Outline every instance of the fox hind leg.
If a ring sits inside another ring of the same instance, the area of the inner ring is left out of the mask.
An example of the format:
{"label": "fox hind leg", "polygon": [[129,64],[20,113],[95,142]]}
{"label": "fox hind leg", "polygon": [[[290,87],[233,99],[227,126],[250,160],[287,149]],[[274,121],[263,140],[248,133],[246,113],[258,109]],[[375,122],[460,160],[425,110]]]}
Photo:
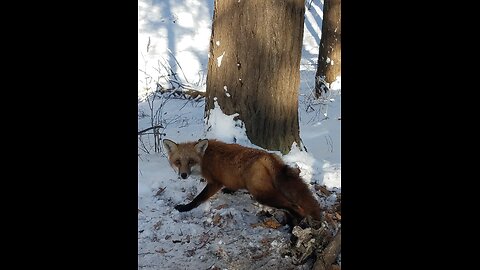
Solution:
{"label": "fox hind leg", "polygon": [[290,202],[284,195],[277,191],[272,191],[268,192],[262,191],[264,192],[253,192],[252,195],[258,202],[271,207],[284,210],[286,211],[286,223],[292,228],[299,223],[301,219],[303,219],[302,211],[298,210],[298,206]]}

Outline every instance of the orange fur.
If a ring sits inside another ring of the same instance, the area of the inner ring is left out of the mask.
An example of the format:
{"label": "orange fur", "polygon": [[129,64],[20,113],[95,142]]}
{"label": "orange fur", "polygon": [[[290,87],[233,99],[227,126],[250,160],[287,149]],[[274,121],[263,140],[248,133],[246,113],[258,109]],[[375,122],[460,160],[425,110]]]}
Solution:
{"label": "orange fur", "polygon": [[306,184],[299,176],[300,169],[288,167],[279,156],[262,150],[245,147],[237,144],[229,144],[214,140],[202,140],[198,142],[190,142],[177,144],[169,140],[164,140],[164,145],[169,155],[169,162],[183,178],[187,178],[193,171],[192,166],[200,167],[200,173],[207,182],[205,189],[190,203],[186,205],[178,205],[174,208],[180,211],[188,211],[198,206],[223,187],[233,191],[240,189],[246,189],[259,202],[269,206],[286,210],[296,219],[300,219],[309,216],[320,221],[321,208]]}

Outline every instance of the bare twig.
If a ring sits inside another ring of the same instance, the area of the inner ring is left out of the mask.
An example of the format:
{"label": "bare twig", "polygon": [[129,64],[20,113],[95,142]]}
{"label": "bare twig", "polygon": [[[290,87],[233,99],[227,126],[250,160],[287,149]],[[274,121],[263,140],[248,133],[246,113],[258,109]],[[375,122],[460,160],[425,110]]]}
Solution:
{"label": "bare twig", "polygon": [[[165,133],[162,133],[167,127],[169,123],[164,117],[165,104],[173,97],[198,101],[205,97],[205,93],[201,91],[189,82],[180,64],[171,51],[168,51],[169,55],[169,60],[162,56],[157,61],[157,66],[153,68],[155,75],[149,73],[150,70],[147,70],[147,59],[142,51],[142,56],[145,63],[143,69],[139,69],[144,75],[141,81],[144,86],[146,94],[142,101],[147,101],[149,112],[150,127],[144,129],[136,132],[139,136],[139,149],[147,153],[152,152],[161,152],[161,140]],[[150,50],[151,40],[149,39],[146,45],[147,55]],[[182,72],[183,78],[174,70],[174,68]],[[180,109],[180,110],[189,103],[187,101]],[[153,142],[150,135],[153,135]],[[146,139],[142,138],[146,135]],[[176,119],[171,120],[176,122]],[[152,85],[153,82],[156,86]]]}
{"label": "bare twig", "polygon": [[240,240],[240,238],[236,238],[238,239],[235,239],[231,241],[230,242],[225,244],[225,245],[229,245],[236,242]]}
{"label": "bare twig", "polygon": [[146,252],[142,253],[138,253],[138,255],[144,255],[151,254],[155,254],[157,253],[149,252]]}
{"label": "bare twig", "polygon": [[147,131],[158,128],[165,128],[161,125],[155,125],[157,126],[153,126],[140,131],[138,131],[138,135],[140,135],[146,132]]}
{"label": "bare twig", "polygon": [[[148,154],[150,154],[150,153],[142,139],[142,136],[139,136],[139,140],[141,144],[141,147],[139,146],[140,149]],[[143,133],[142,135],[144,135]]]}
{"label": "bare twig", "polygon": [[160,133],[150,132],[146,132],[138,135],[156,135],[156,134],[164,136],[167,134],[165,133]]}
{"label": "bare twig", "polygon": [[185,80],[188,82],[188,79],[187,79],[181,66],[174,55],[173,54],[170,49],[167,49],[171,56],[172,56],[176,63],[179,67],[182,72],[183,75]]}

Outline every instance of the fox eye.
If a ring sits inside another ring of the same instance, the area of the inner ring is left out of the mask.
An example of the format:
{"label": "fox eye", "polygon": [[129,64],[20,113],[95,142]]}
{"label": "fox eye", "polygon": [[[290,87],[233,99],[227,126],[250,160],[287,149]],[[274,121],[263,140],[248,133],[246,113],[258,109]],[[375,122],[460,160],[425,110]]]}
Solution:
{"label": "fox eye", "polygon": [[188,160],[189,165],[193,165],[195,162],[195,161],[190,159],[189,162]]}
{"label": "fox eye", "polygon": [[180,160],[175,160],[174,164],[178,166],[181,164]]}

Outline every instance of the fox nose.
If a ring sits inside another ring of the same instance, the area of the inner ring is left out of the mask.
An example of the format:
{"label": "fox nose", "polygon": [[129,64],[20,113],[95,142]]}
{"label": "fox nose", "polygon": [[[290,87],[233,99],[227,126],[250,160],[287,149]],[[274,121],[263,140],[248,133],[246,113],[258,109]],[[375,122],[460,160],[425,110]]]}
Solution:
{"label": "fox nose", "polygon": [[181,177],[184,179],[188,178],[187,177],[187,173],[181,173]]}

